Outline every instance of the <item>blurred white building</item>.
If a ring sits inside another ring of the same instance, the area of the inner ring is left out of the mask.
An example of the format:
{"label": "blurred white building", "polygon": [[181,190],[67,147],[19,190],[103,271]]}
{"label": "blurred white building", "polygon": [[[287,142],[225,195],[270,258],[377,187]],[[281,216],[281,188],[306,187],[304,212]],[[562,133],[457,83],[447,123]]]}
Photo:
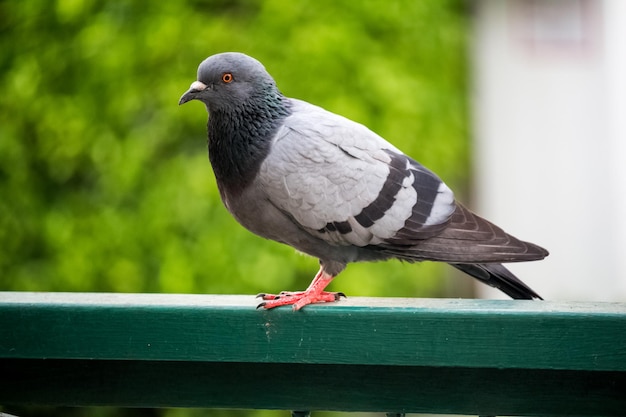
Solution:
{"label": "blurred white building", "polygon": [[[476,210],[517,237],[539,244],[550,250],[551,254],[545,261],[509,265],[512,270],[546,299],[567,300],[626,301],[626,0],[480,0],[475,3],[473,58],[473,89]],[[498,298],[500,293],[479,287],[484,297]]]}

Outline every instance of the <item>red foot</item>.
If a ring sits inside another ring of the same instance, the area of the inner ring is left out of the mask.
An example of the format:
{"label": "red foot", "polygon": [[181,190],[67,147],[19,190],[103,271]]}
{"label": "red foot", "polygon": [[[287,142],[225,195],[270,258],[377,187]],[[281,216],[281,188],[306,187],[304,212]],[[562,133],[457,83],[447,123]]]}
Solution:
{"label": "red foot", "polygon": [[294,310],[298,310],[307,305],[315,303],[332,302],[339,300],[341,296],[345,297],[344,293],[336,292],[327,292],[322,290],[331,282],[334,277],[320,269],[320,270],[309,286],[306,291],[290,292],[284,291],[277,295],[271,294],[259,294],[257,297],[267,300],[259,304],[257,308],[261,308],[269,309],[281,306],[292,305]]}
{"label": "red foot", "polygon": [[279,295],[265,294],[259,294],[265,301],[259,304],[257,308],[261,308],[269,309],[281,306],[289,305],[293,305],[293,310],[298,310],[306,305],[310,304],[328,302],[334,302],[339,300],[341,296],[346,296],[342,293],[338,292],[328,292],[324,291],[318,294],[314,294],[303,292],[293,292],[295,293],[283,292]]}

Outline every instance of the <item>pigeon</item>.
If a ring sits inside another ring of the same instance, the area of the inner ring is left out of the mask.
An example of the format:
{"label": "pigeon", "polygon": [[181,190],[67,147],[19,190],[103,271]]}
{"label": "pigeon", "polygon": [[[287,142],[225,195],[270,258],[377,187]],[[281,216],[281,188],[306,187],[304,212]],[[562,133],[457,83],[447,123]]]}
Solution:
{"label": "pigeon", "polygon": [[208,112],[208,152],[222,201],[227,209],[242,226],[261,237],[279,242],[319,259],[320,269],[306,290],[257,295],[263,300],[257,308],[269,309],[289,305],[296,311],[309,304],[338,301],[345,294],[325,291],[326,287],[350,262],[396,260],[409,262],[430,261],[445,262],[486,284],[498,289],[514,299],[543,299],[500,263],[539,260],[549,255],[546,250],[534,244],[519,240],[457,202],[451,189],[434,173],[363,125],[304,101],[284,96],[261,62],[243,53],[227,52],[210,56],[199,65],[196,79],[178,101],[180,105],[196,99],[204,103]]}

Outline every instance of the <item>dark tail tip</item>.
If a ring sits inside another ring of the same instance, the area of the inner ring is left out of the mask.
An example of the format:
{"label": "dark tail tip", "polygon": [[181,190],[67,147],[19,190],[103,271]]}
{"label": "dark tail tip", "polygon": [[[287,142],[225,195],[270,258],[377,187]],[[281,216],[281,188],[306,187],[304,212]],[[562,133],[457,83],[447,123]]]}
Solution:
{"label": "dark tail tip", "polygon": [[514,299],[526,299],[530,300],[535,299],[543,300],[543,298],[518,278],[511,272],[501,264],[451,264],[456,268],[468,274],[482,282],[488,285],[498,289]]}

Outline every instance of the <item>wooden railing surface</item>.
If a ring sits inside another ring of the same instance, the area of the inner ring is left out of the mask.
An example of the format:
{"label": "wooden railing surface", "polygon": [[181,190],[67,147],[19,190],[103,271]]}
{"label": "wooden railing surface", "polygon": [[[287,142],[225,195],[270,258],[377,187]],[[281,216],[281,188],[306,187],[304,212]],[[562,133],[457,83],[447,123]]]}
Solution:
{"label": "wooden railing surface", "polygon": [[323,410],[484,415],[583,416],[626,416],[626,303],[614,303],[438,299],[351,298],[334,304],[308,306],[297,313],[286,307],[268,311],[254,309],[258,301],[252,296],[0,292],[0,405],[18,405],[156,407],[197,407],[254,409]]}

